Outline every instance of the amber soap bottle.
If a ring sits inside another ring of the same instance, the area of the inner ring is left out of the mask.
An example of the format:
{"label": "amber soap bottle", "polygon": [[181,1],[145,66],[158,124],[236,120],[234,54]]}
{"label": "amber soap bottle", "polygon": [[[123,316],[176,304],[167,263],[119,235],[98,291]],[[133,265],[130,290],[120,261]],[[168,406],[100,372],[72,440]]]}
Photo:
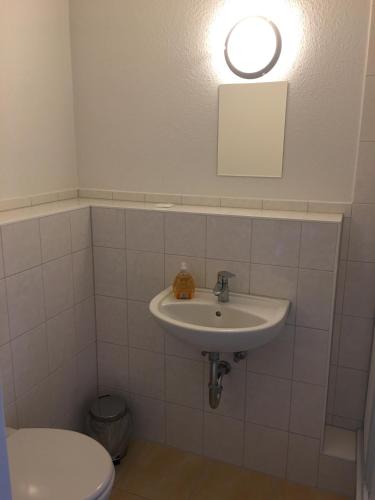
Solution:
{"label": "amber soap bottle", "polygon": [[186,263],[182,261],[180,271],[176,276],[173,285],[173,292],[176,299],[193,299],[195,292],[195,283],[192,275],[188,271]]}

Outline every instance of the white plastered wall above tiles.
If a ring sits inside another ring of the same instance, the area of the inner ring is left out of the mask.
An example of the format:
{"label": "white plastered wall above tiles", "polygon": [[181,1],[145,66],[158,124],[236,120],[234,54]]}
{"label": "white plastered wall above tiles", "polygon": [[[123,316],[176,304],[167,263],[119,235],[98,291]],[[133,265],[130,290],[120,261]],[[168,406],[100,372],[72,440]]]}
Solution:
{"label": "white plastered wall above tiles", "polygon": [[69,190],[78,186],[74,121],[69,12],[69,0],[37,0],[30,2],[15,1],[3,1],[1,5],[0,28],[1,35],[0,50],[1,95],[6,97],[1,100],[0,107],[1,122],[0,127],[0,210],[3,200],[13,200],[13,208],[19,205],[19,197],[29,199],[43,193]]}
{"label": "white plastered wall above tiles", "polygon": [[[369,18],[370,1],[347,0],[344,8],[340,0],[319,1],[312,4],[309,0],[264,2],[226,2],[211,0],[201,3],[170,0],[155,3],[152,8],[135,0],[114,3],[111,7],[99,0],[84,2],[73,0],[71,4],[71,23],[76,129],[80,187],[113,190],[179,193],[186,195],[239,197],[350,202],[357,152]],[[259,81],[289,80],[289,86],[285,141],[283,179],[220,177],[216,176],[217,162],[218,85],[245,82],[230,72],[223,57],[223,46],[229,29],[246,14],[247,4],[256,4],[261,13],[266,8],[268,17],[287,19],[281,59],[272,71]],[[295,35],[294,43],[288,46],[289,34]],[[345,47],[344,59],[339,57]]]}

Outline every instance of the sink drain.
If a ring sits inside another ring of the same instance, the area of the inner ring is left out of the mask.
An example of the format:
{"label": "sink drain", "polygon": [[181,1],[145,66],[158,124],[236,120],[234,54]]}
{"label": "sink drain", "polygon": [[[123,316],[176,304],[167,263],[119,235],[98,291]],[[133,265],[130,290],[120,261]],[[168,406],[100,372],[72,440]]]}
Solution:
{"label": "sink drain", "polygon": [[219,311],[215,311],[217,312],[215,313],[217,317],[221,317],[222,315],[223,314]]}

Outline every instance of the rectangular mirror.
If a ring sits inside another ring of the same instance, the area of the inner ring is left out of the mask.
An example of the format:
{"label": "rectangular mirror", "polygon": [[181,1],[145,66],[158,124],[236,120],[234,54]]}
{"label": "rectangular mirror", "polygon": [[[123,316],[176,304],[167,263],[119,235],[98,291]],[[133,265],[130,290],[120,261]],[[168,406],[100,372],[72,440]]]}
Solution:
{"label": "rectangular mirror", "polygon": [[232,84],[219,86],[219,122],[218,145],[218,175],[227,176],[282,177],[284,134],[288,82],[264,82],[266,83]]}

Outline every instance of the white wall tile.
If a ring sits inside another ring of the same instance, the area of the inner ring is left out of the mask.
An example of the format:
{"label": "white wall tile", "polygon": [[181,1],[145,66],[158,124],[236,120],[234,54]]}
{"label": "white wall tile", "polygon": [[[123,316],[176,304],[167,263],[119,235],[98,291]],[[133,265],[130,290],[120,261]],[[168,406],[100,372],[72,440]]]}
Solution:
{"label": "white wall tile", "polygon": [[73,254],[73,269],[74,289],[75,303],[79,302],[93,295],[94,293],[93,259],[91,247]]}
{"label": "white wall tile", "polygon": [[126,259],[124,250],[96,247],[94,249],[94,262],[95,284],[95,290],[97,294],[122,298],[126,298]]}
{"label": "white wall tile", "polygon": [[312,222],[304,222],[302,225],[302,231],[300,255],[300,266],[304,268],[326,270],[334,270],[338,239],[338,226],[335,224],[328,224]]}
{"label": "white wall tile", "polygon": [[5,280],[0,280],[0,346],[8,342],[10,337],[9,328],[9,323],[8,312],[6,292]]}
{"label": "white wall tile", "polygon": [[300,483],[312,486],[316,486],[317,482],[319,459],[319,440],[293,434],[289,434],[289,438],[287,472],[287,479]]}
{"label": "white wall tile", "polygon": [[127,305],[126,300],[116,298],[97,295],[95,299],[96,307],[96,314],[97,336],[98,340],[115,344],[128,345],[127,318]]}
{"label": "white wall tile", "polygon": [[246,420],[258,424],[283,430],[288,430],[289,418],[291,394],[291,382],[288,380],[250,373],[247,374],[247,401]]}
{"label": "white wall tile", "polygon": [[286,473],[286,469],[288,442],[288,433],[284,431],[264,427],[249,423],[246,423],[245,440],[245,467],[270,475],[284,478]]}
{"label": "white wall tile", "polygon": [[349,252],[349,259],[357,261],[368,262],[375,262],[375,204],[353,204],[353,208],[351,228]]}
{"label": "white wall tile", "polygon": [[350,233],[351,225],[351,217],[349,218],[344,218],[342,222],[342,227],[340,245],[339,255],[339,259],[343,260],[347,260],[348,256],[349,248]]}
{"label": "white wall tile", "polygon": [[182,261],[186,263],[188,267],[188,271],[192,274],[196,287],[205,288],[205,260],[201,258],[192,257],[188,256],[181,256],[171,255],[165,254],[165,287],[172,285],[177,274],[180,270]]}
{"label": "white wall tile", "polygon": [[65,256],[71,252],[71,238],[70,219],[70,215],[66,213],[40,218],[40,230],[41,240],[42,260],[44,262]]}
{"label": "white wall tile", "polygon": [[249,293],[250,275],[250,267],[249,263],[241,262],[218,260],[206,259],[206,287],[210,289],[214,287],[217,281],[217,275],[219,271],[225,270],[234,274],[234,277],[229,278],[229,290],[234,292],[243,293]]}
{"label": "white wall tile", "polygon": [[348,316],[343,316],[342,323],[342,328],[340,340],[339,361],[340,366],[367,371],[369,367],[372,339],[373,339],[374,321],[368,318],[363,318]]}
{"label": "white wall tile", "polygon": [[251,261],[256,263],[295,267],[298,267],[300,238],[301,230],[301,226],[300,222],[288,221],[258,220],[254,220],[253,224],[252,241],[252,252]]}
{"label": "white wall tile", "polygon": [[129,389],[129,384],[128,347],[111,344],[110,343],[98,342],[98,367],[99,387],[105,388],[106,390],[111,389],[119,389],[121,392]]}
{"label": "white wall tile", "polygon": [[113,200],[129,201],[140,202],[144,202],[145,200],[145,193],[134,192],[118,191],[113,191]]}
{"label": "white wall tile", "polygon": [[255,350],[248,351],[247,362],[247,367],[251,372],[260,373],[277,377],[287,378],[291,378],[293,365],[293,351],[295,331],[295,327],[287,325],[284,329],[274,340]]}
{"label": "white wall tile", "polygon": [[335,394],[336,389],[337,373],[337,366],[335,365],[330,365],[328,383],[328,388],[326,408],[326,414],[332,416],[334,412]]}
{"label": "white wall tile", "polygon": [[126,244],[128,249],[135,250],[139,250],[153,252],[164,252],[164,217],[162,213],[150,211],[134,210],[126,210]]}
{"label": "white wall tile", "polygon": [[34,427],[51,427],[50,389],[49,380],[50,379],[46,378],[24,395],[17,400],[17,409],[19,424],[19,426],[23,428]]}
{"label": "white wall tile", "polygon": [[51,420],[51,426],[58,428],[71,428],[72,414],[75,410],[77,403],[77,396],[78,396],[76,388],[77,382],[77,371],[76,358],[74,358],[61,367],[51,375],[48,380],[49,384]]}
{"label": "white wall tile", "polygon": [[324,419],[324,407],[326,395],[326,391],[324,387],[297,382],[293,382],[292,391],[291,417],[290,420],[290,431],[299,434],[316,438],[320,438],[322,432]]}
{"label": "white wall tile", "polygon": [[29,391],[32,387],[40,382],[48,376],[48,351],[46,330],[44,324],[12,341],[12,348],[13,358],[16,396],[19,397]]}
{"label": "white wall tile", "polygon": [[[232,370],[223,380],[224,390],[219,408],[214,411],[208,406],[208,362],[202,358],[199,350],[165,335],[148,313],[148,301],[175,277],[182,260],[187,260],[199,286],[215,284],[217,271],[224,269],[238,273],[238,278],[232,281],[232,290],[249,292],[250,274],[249,253],[245,256],[246,225],[250,241],[250,221],[238,218],[208,217],[208,256],[219,249],[220,259],[205,259],[206,217],[198,215],[148,212],[129,209],[121,227],[127,230],[128,264],[133,272],[126,282],[125,250],[96,247],[96,279],[99,349],[99,388],[125,395],[130,389],[129,403],[135,417],[135,436],[162,442],[166,439],[170,445],[241,465],[244,442],[243,421],[246,415],[248,431],[246,442],[246,465],[259,471],[283,477],[285,473],[291,387],[292,368],[294,327],[290,326],[273,342],[249,354],[247,365],[251,373],[246,373],[246,362],[231,366]],[[53,396],[44,415],[51,419],[45,425],[79,428],[87,405],[97,394],[96,369],[95,321],[93,299],[89,298],[75,307],[75,324],[79,354],[73,357],[71,319],[72,309],[65,311],[48,322],[49,357],[54,379],[42,379],[22,396],[22,422],[43,422],[41,412],[32,413],[31,404],[37,404],[44,382]],[[288,259],[293,256],[295,229],[300,236],[300,222],[281,229],[285,245],[275,249],[270,243],[267,250],[272,263],[253,264],[252,293],[291,298],[295,302],[297,279],[297,265]],[[70,214],[73,251],[87,249],[79,254],[83,261],[77,264],[78,270],[90,254],[90,211],[85,209]],[[99,225],[103,237],[97,232],[97,243],[105,245],[116,245],[118,222]],[[85,286],[85,279],[78,285],[74,271],[75,301],[92,295],[94,286]],[[165,242],[177,251],[163,255],[163,217],[169,221]],[[129,287],[128,315],[129,348],[122,344],[126,325],[126,307],[127,283]],[[234,260],[227,260],[229,252],[236,252]],[[62,251],[63,244],[56,244],[54,251]],[[164,356],[164,343],[167,353],[180,357]],[[222,247],[222,241],[229,242],[227,249]],[[232,236],[223,240],[223,234]],[[50,226],[52,234],[57,228]],[[231,361],[231,356],[223,356]]]}
{"label": "white wall tile", "polygon": [[338,367],[337,374],[336,391],[334,409],[334,414],[338,416],[359,420],[363,418],[365,403],[367,387],[368,376],[367,372],[360,371],[342,367]]}
{"label": "white wall tile", "polygon": [[347,268],[343,310],[344,314],[372,318],[375,314],[375,289],[374,285],[375,279],[375,263],[348,262]]}
{"label": "white wall tile", "polygon": [[15,398],[15,389],[13,367],[12,354],[10,344],[6,344],[0,348],[0,380],[2,389],[3,401],[4,406],[7,406],[14,402]]}
{"label": "white wall tile", "polygon": [[347,261],[340,261],[338,267],[336,284],[335,303],[335,310],[336,314],[342,314],[344,302],[345,286],[346,281],[347,265]]}
{"label": "white wall tile", "polygon": [[14,428],[18,428],[19,424],[18,420],[17,409],[16,403],[13,403],[4,408],[4,414],[6,426],[12,427]]}
{"label": "white wall tile", "polygon": [[7,276],[20,272],[38,265],[41,263],[41,249],[39,225],[39,220],[36,219],[23,222],[19,222],[3,226],[2,229],[2,237],[5,271]]}
{"label": "white wall tile", "polygon": [[268,210],[291,211],[308,211],[308,202],[300,200],[282,200],[268,199],[264,199],[262,206],[264,210]]}
{"label": "white wall tile", "polygon": [[92,243],[91,224],[91,212],[90,208],[85,208],[73,211],[70,215],[71,228],[72,246],[72,251],[74,252],[90,247]]}
{"label": "white wall tile", "polygon": [[77,355],[77,387],[78,403],[84,417],[86,413],[93,400],[98,396],[98,378],[97,355],[97,347],[96,343],[93,343]]}
{"label": "white wall tile", "polygon": [[147,303],[131,301],[129,299],[128,304],[128,324],[129,346],[157,352],[164,352],[164,331],[157,323],[149,311],[149,307]]}
{"label": "white wall tile", "polygon": [[128,297],[135,300],[148,301],[152,299],[155,295],[164,289],[164,257],[162,254],[131,251],[127,250],[127,283]]}
{"label": "white wall tile", "polygon": [[239,261],[250,261],[251,221],[245,218],[212,216],[207,216],[207,247],[206,254],[208,258],[224,260]]}
{"label": "white wall tile", "polygon": [[214,206],[219,207],[220,205],[220,199],[221,198],[212,196],[190,195],[182,195],[182,204],[185,205],[206,206]]}
{"label": "white wall tile", "polygon": [[206,217],[201,215],[181,214],[174,214],[170,213],[165,215],[165,252],[169,254],[180,255],[186,255],[200,257],[205,257],[206,227]]}
{"label": "white wall tile", "polygon": [[271,266],[272,265],[252,264],[250,272],[250,294],[262,295],[271,297],[289,299],[291,302],[291,307],[288,318],[288,323],[295,323],[296,309],[297,282],[298,280],[298,268]]}
{"label": "white wall tile", "polygon": [[296,323],[300,326],[305,326],[324,330],[328,330],[330,326],[330,320],[333,300],[334,288],[334,276],[332,272],[312,270],[300,269],[299,274],[297,297],[297,318]]}
{"label": "white wall tile", "polygon": [[263,203],[263,199],[250,198],[228,197],[221,197],[220,202],[221,207],[237,208],[252,209],[262,209]]}
{"label": "white wall tile", "polygon": [[187,451],[195,453],[202,453],[203,447],[203,414],[201,410],[184,407],[171,404],[166,404],[166,411],[167,444],[174,447]]}
{"label": "white wall tile", "polygon": [[331,348],[330,359],[330,363],[333,364],[337,365],[338,363],[339,351],[339,347],[341,332],[342,320],[342,316],[337,314],[334,317],[333,329],[332,334]]}
{"label": "white wall tile", "polygon": [[135,393],[141,395],[158,399],[164,399],[164,358],[161,354],[138,349],[130,348],[129,351],[129,364],[130,390]]}
{"label": "white wall tile", "polygon": [[94,207],[92,209],[92,228],[93,242],[94,246],[99,246],[115,248],[125,248],[125,211],[122,209]]}
{"label": "white wall tile", "polygon": [[170,356],[166,356],[166,400],[173,403],[180,404],[195,408],[203,408],[203,361],[195,361],[183,358]]}
{"label": "white wall tile", "polygon": [[4,263],[3,256],[3,249],[2,238],[1,227],[0,230],[0,279],[4,277],[5,275]]}
{"label": "white wall tile", "polygon": [[293,379],[300,382],[305,382],[313,384],[326,385],[327,378],[328,362],[329,336],[328,332],[306,328],[297,327],[296,332],[294,354]]}
{"label": "white wall tile", "polygon": [[335,491],[343,495],[346,495],[353,498],[355,494],[356,474],[355,462],[348,461],[325,455],[320,455],[318,483],[319,488],[332,491]]}
{"label": "white wall tile", "polygon": [[64,364],[64,362],[73,357],[76,352],[76,341],[74,317],[74,309],[72,308],[60,314],[47,322],[46,325],[48,344],[48,349],[49,371],[53,372]]}
{"label": "white wall tile", "polygon": [[182,202],[182,196],[178,194],[162,193],[150,193],[146,192],[145,194],[144,192],[145,198],[145,202],[152,203],[160,203],[181,204]]}
{"label": "white wall tile", "polygon": [[202,353],[201,349],[197,348],[196,346],[192,346],[186,343],[179,340],[170,334],[165,334],[165,344],[166,354],[173,355],[195,360],[202,360]]}
{"label": "white wall tile", "polygon": [[375,141],[375,76],[367,76],[366,79],[365,93],[364,98],[363,111],[361,131],[361,141]]}
{"label": "white wall tile", "polygon": [[43,265],[43,279],[44,285],[46,314],[47,318],[51,318],[61,312],[73,306],[74,302],[73,280],[72,257],[71,255],[49,262]]}
{"label": "white wall tile", "polygon": [[13,338],[25,332],[42,323],[45,317],[44,310],[42,272],[40,267],[32,269],[11,277],[6,280],[7,293],[8,299],[8,307],[11,337]]}
{"label": "white wall tile", "polygon": [[166,425],[165,402],[133,394],[129,400],[134,424],[134,434],[137,438],[164,443],[165,441],[165,431]]}
{"label": "white wall tile", "polygon": [[80,303],[75,306],[75,318],[76,340],[77,351],[79,352],[87,347],[96,340],[95,310],[94,298],[91,297]]}
{"label": "white wall tile", "polygon": [[204,414],[204,454],[213,459],[218,460],[240,466],[242,465],[244,441],[244,423],[241,421],[215,414]]}
{"label": "white wall tile", "polygon": [[209,390],[208,386],[209,382],[209,363],[205,363],[204,370],[204,386],[203,399],[205,412],[219,414],[225,416],[234,418],[238,420],[243,420],[245,416],[245,412],[246,394],[245,390],[246,380],[246,371],[241,369],[236,368],[236,363],[231,363],[232,367],[230,372],[223,378],[223,390],[221,395],[220,406],[216,409],[212,409],[209,405]]}
{"label": "white wall tile", "polygon": [[[359,156],[355,182],[354,203],[375,203],[375,195],[373,187],[375,184],[375,170],[374,166],[375,160],[375,142],[360,142],[359,147]],[[375,40],[375,33],[373,37]]]}
{"label": "white wall tile", "polygon": [[361,419],[352,419],[335,415],[333,415],[332,418],[332,425],[337,427],[344,428],[344,429],[356,431],[362,428],[363,424],[363,418]]}

